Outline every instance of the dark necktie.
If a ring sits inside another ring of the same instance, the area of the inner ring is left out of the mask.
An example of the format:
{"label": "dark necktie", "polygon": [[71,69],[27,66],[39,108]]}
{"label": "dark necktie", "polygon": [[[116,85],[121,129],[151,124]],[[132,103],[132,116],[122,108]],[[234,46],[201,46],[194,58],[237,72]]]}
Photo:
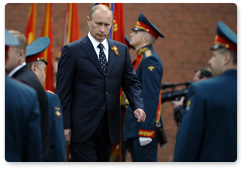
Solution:
{"label": "dark necktie", "polygon": [[104,47],[103,44],[100,43],[98,46],[98,48],[100,48],[99,56],[99,60],[101,65],[102,70],[104,71],[104,75],[106,75],[108,65],[105,54],[103,50]]}

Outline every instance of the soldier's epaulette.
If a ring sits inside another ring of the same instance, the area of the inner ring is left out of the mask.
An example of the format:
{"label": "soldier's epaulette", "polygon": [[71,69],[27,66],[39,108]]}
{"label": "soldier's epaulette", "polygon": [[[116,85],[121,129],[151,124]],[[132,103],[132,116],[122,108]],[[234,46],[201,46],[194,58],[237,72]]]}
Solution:
{"label": "soldier's epaulette", "polygon": [[145,54],[146,58],[152,56],[152,54],[151,50],[147,50],[146,52],[145,50]]}
{"label": "soldier's epaulette", "polygon": [[49,90],[46,90],[48,93],[55,94],[55,93]]}
{"label": "soldier's epaulette", "polygon": [[145,51],[147,51],[149,49],[146,47],[139,49],[138,54],[139,55]]}

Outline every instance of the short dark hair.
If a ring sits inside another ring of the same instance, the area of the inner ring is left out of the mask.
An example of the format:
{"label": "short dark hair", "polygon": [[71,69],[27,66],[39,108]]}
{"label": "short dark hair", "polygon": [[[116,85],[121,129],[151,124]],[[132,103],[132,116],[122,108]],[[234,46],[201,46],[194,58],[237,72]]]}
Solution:
{"label": "short dark hair", "polygon": [[208,78],[212,77],[212,73],[210,69],[207,67],[201,67],[203,68],[199,68],[195,70],[195,73],[199,71],[200,72],[199,77],[199,79],[201,79],[205,77]]}

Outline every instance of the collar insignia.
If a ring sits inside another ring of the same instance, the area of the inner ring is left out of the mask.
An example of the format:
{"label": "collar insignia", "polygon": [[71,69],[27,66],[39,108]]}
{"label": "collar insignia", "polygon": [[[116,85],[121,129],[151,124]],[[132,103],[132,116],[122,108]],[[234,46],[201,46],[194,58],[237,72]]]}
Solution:
{"label": "collar insignia", "polygon": [[148,50],[150,50],[146,47],[139,49],[138,54],[139,55],[144,52]]}

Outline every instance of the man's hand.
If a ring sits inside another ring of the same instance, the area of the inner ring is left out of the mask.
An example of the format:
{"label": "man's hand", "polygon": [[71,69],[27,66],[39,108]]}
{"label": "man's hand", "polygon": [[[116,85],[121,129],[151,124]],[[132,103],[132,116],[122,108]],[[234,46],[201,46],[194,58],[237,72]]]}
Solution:
{"label": "man's hand", "polygon": [[171,101],[171,103],[174,109],[178,107],[179,106],[183,105],[183,104],[185,97],[180,97],[182,98],[178,101]]}
{"label": "man's hand", "polygon": [[138,119],[136,120],[139,122],[144,122],[146,118],[146,116],[145,112],[141,109],[136,109],[134,112],[134,117]]}
{"label": "man's hand", "polygon": [[71,129],[64,129],[65,140],[68,145],[70,145],[71,137]]}

